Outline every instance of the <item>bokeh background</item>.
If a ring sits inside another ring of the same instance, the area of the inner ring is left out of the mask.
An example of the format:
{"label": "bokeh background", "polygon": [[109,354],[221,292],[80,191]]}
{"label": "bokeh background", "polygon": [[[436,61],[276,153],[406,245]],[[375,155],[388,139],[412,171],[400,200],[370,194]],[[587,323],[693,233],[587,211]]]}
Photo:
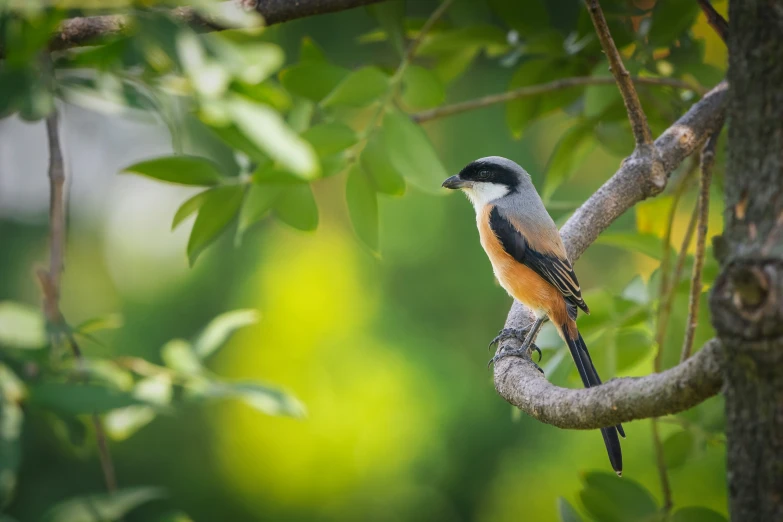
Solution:
{"label": "bokeh background", "polygon": [[[158,485],[169,495],[126,518],[140,521],[163,505],[184,511],[195,521],[470,520],[483,521],[556,520],[559,496],[578,506],[583,474],[590,470],[610,470],[599,433],[560,430],[518,414],[494,392],[485,345],[501,329],[511,300],[497,284],[478,241],[473,210],[461,195],[430,196],[410,187],[403,197],[380,197],[380,256],[373,255],[355,238],[345,207],[343,182],[337,176],[313,183],[321,219],[316,232],[301,232],[269,219],[250,229],[239,246],[225,236],[190,268],[185,251],[191,219],[172,233],[168,224],[179,205],[196,190],[117,173],[132,162],[172,151],[167,129],[151,119],[114,115],[65,104],[62,114],[64,139],[71,175],[68,250],[62,301],[63,313],[74,323],[107,313],[121,314],[124,326],[100,336],[104,343],[83,346],[90,356],[134,355],[160,362],[160,347],[172,338],[193,338],[215,315],[241,307],[259,310],[261,321],[238,332],[207,364],[223,378],[263,380],[280,386],[303,402],[308,414],[300,419],[264,415],[239,400],[187,405],[159,416],[128,439],[110,441],[120,486]],[[0,299],[38,307],[41,299],[32,268],[46,260],[48,188],[44,124],[29,124],[14,117],[0,120]],[[479,156],[503,155],[523,164],[540,188],[551,152],[571,120],[562,110],[540,119],[516,141],[506,127],[504,106],[497,105],[424,125],[445,167],[452,173]],[[34,520],[58,500],[103,489],[99,463],[90,441],[75,449],[35,415],[26,424],[17,494],[7,512],[21,521]],[[382,42],[358,44],[359,37],[375,29],[377,23],[362,9],[292,22],[269,29],[264,37],[281,45],[292,62],[303,37],[310,36],[334,63],[351,68],[370,62],[394,63],[394,53]],[[591,308],[625,292],[631,283],[643,288],[660,262],[654,257],[617,245],[594,244],[575,266]],[[705,443],[670,474],[677,506],[699,505],[726,514],[724,446]],[[614,172],[623,157],[596,146],[549,202],[549,211],[559,224]],[[643,485],[660,502],[661,497],[648,420],[626,425],[625,477]],[[506,90],[515,69],[482,55],[447,91],[451,102]],[[670,199],[629,213],[609,231],[620,234],[641,230],[662,236]],[[545,332],[543,366],[559,385],[579,386],[561,346]],[[725,70],[726,50],[700,14],[691,31],[705,46],[704,63]],[[673,245],[679,245],[695,202],[693,189],[685,195],[674,220]],[[615,375],[642,375],[652,371],[653,348],[637,355]],[[719,184],[712,199],[711,234],[720,231],[722,209]],[[596,357],[616,357],[626,346],[594,342],[589,344]],[[435,7],[435,2],[417,2],[408,9],[423,18]],[[681,336],[685,309],[675,305],[673,336]],[[476,15],[459,1],[449,17]],[[671,423],[662,425],[665,436],[682,428]],[[710,335],[705,311],[700,338]],[[558,19],[558,2],[549,5],[550,17]]]}

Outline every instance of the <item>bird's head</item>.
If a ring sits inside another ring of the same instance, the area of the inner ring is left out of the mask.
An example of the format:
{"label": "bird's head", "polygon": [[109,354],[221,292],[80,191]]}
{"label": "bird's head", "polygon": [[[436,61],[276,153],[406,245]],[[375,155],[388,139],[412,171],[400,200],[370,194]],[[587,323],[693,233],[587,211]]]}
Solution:
{"label": "bird's head", "polygon": [[442,186],[449,189],[460,189],[467,195],[477,209],[488,203],[532,186],[530,176],[523,168],[513,161],[499,156],[493,156],[475,160],[462,169],[459,174],[452,176],[444,181]]}

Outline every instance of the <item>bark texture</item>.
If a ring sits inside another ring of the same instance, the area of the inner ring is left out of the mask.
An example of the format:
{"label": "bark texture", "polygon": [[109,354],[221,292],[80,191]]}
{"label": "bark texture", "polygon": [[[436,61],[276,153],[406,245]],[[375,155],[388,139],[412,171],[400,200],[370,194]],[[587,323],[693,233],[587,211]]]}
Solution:
{"label": "bark texture", "polygon": [[726,204],[724,237],[716,245],[724,266],[711,297],[712,320],[725,351],[723,368],[727,421],[729,499],[731,519],[735,521],[783,521],[783,0],[732,0],[730,4],[729,62],[729,152],[725,185]]}

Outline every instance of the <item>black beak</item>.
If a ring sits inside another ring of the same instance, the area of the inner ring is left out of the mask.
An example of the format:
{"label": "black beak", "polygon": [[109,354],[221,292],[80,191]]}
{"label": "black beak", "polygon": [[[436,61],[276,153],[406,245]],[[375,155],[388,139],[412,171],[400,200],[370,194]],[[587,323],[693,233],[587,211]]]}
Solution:
{"label": "black beak", "polygon": [[450,177],[443,182],[442,187],[449,189],[459,189],[465,186],[467,184],[457,175],[455,175]]}

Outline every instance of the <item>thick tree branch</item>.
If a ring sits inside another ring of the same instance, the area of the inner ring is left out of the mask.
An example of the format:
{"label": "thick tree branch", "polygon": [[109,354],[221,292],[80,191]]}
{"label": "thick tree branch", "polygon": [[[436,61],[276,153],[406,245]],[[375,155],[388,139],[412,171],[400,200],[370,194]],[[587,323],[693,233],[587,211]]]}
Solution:
{"label": "thick tree branch", "polygon": [[598,0],[585,0],[586,5],[604,52],[607,56],[611,70],[619,88],[625,104],[637,146],[652,144],[652,135],[644,112],[630,76],[622,61],[621,57],[612,37]]}
{"label": "thick tree branch", "polygon": [[[711,344],[689,360],[665,372],[638,379],[617,379],[595,388],[578,390],[562,388],[550,384],[537,370],[530,359],[514,357],[503,358],[495,365],[494,376],[496,389],[502,397],[536,419],[564,428],[590,429],[608,426],[631,420],[665,415],[691,407],[717,392],[721,384],[717,362],[718,346]],[[611,223],[641,200],[659,194],[665,187],[668,175],[710,135],[720,126],[727,102],[727,84],[722,81],[653,143],[665,172],[662,177],[652,164],[655,160],[649,155],[640,155],[637,151],[623,162],[619,170],[575,212],[560,231],[570,260],[575,261]],[[532,313],[519,303],[514,301],[505,324],[506,328],[519,328],[530,323]],[[501,349],[518,345],[518,341],[510,338],[502,343]]]}
{"label": "thick tree branch", "polygon": [[672,414],[691,408],[719,392],[722,382],[720,369],[721,345],[713,339],[687,361],[666,371],[639,378],[612,379],[602,385],[586,389],[568,389],[553,385],[538,371],[530,360],[513,357],[502,358],[495,366],[495,384],[498,392],[512,404],[538,420],[564,429],[596,429],[629,421]]}
{"label": "thick tree branch", "polygon": [[[527,86],[503,93],[489,95],[475,99],[443,106],[413,114],[412,119],[419,123],[449,116],[481,108],[522,98],[543,94],[554,91],[575,87],[594,85],[612,85],[616,83],[613,77],[575,77],[557,80],[537,85]],[[684,81],[669,78],[633,77],[631,79],[633,83],[659,86],[666,86],[675,88],[692,90],[703,95],[707,90],[700,86],[696,86]]]}
{"label": "thick tree branch", "polygon": [[[253,9],[263,17],[267,26],[315,15],[325,14],[377,3],[384,0],[234,0],[240,7]],[[105,15],[101,16],[81,17],[66,20],[61,24],[59,32],[51,39],[50,50],[60,50],[80,46],[88,45],[99,39],[120,34],[126,30],[130,22],[130,17],[123,15]],[[202,17],[193,8],[179,8],[173,11],[174,15],[184,22],[203,30],[219,30],[224,28],[212,21]]]}

